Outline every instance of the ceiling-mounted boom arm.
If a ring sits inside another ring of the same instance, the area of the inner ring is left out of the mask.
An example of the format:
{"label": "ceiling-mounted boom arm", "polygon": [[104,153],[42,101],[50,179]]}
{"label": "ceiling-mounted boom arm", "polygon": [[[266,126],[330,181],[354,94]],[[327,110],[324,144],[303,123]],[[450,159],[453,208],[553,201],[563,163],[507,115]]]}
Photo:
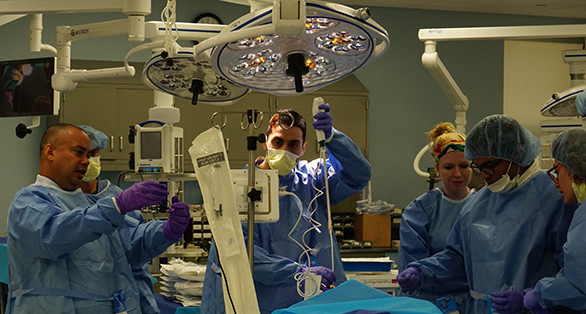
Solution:
{"label": "ceiling-mounted boom arm", "polygon": [[[420,29],[418,33],[420,41],[424,42],[425,48],[422,58],[422,64],[430,73],[456,110],[456,117],[455,122],[458,132],[465,133],[466,123],[466,114],[469,104],[468,98],[466,97],[441,61],[436,50],[437,41],[485,40],[531,39],[574,38],[579,38],[582,42],[586,36],[586,24],[577,24],[575,25],[558,25],[524,26],[484,27],[429,29]],[[427,178],[429,175],[419,169],[419,161],[427,149],[427,145],[420,150],[415,159],[413,166],[416,173],[421,176]]]}

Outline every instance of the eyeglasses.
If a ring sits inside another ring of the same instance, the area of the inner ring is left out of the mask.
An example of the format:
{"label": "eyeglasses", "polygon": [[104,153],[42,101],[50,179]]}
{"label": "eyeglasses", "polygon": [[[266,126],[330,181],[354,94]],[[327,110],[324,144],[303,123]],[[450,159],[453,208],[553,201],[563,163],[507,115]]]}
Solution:
{"label": "eyeglasses", "polygon": [[470,167],[475,173],[480,174],[483,172],[489,176],[491,176],[495,174],[494,168],[500,164],[500,163],[504,160],[500,159],[499,160],[486,162],[481,165],[477,165],[473,163],[470,164]]}
{"label": "eyeglasses", "polygon": [[559,183],[557,169],[561,164],[560,163],[556,163],[552,168],[547,171],[547,173],[549,176],[554,182],[555,183]]}

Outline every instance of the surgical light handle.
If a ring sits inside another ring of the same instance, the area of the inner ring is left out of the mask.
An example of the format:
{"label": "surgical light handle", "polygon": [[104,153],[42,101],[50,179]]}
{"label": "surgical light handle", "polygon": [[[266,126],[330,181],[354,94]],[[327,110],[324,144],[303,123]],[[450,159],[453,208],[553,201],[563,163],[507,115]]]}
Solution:
{"label": "surgical light handle", "polygon": [[[313,106],[312,110],[313,116],[320,112],[324,112],[324,110],[319,109],[319,105],[324,104],[324,99],[321,97],[315,97],[313,101]],[[314,130],[316,131],[316,134],[317,142],[321,145],[319,146],[323,146],[325,142],[325,132],[322,130]],[[316,121],[315,117],[314,119],[314,123]]]}

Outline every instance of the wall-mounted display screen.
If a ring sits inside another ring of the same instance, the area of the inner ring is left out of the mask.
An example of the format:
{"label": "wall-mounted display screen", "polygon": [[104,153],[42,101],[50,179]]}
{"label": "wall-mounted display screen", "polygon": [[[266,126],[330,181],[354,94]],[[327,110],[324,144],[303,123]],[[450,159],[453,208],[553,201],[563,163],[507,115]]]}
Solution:
{"label": "wall-mounted display screen", "polygon": [[52,115],[58,114],[59,106],[59,93],[53,90],[51,83],[51,78],[55,71],[55,57],[22,60],[0,61],[0,117],[29,116]]}

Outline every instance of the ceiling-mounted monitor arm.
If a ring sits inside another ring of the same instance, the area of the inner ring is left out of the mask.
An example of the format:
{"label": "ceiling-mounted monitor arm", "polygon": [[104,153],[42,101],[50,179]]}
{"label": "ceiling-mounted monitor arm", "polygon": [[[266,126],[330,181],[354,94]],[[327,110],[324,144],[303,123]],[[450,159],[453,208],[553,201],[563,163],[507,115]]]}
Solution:
{"label": "ceiling-mounted monitor arm", "polygon": [[73,26],[61,26],[57,27],[57,68],[55,73],[52,78],[52,85],[54,89],[63,92],[67,92],[71,91],[76,87],[78,82],[86,81],[91,79],[110,78],[121,76],[133,76],[135,73],[135,69],[127,64],[123,67],[88,70],[84,69],[80,70],[71,70],[71,43],[74,41],[107,37],[128,34],[128,41],[144,41],[144,26],[145,20],[143,16],[132,15],[125,19],[81,25]]}
{"label": "ceiling-mounted monitor arm", "polygon": [[[456,110],[456,117],[455,121],[456,129],[461,133],[465,133],[466,127],[466,114],[469,104],[468,98],[464,94],[441,61],[436,50],[437,41],[479,40],[536,39],[571,38],[582,38],[586,37],[586,24],[577,24],[575,25],[554,25],[532,26],[492,27],[455,28],[433,29],[420,29],[418,33],[420,41],[424,42],[424,52],[422,56],[422,64],[430,73]],[[419,152],[415,158],[413,165],[415,171],[420,177],[428,178],[429,174],[419,169],[419,162],[424,154],[428,149],[427,144]]]}
{"label": "ceiling-mounted monitor arm", "polygon": [[34,0],[21,1],[15,0],[0,1],[0,13],[15,17],[19,14],[39,14],[31,19],[31,36],[36,38],[31,38],[31,51],[49,50],[55,54],[53,47],[39,43],[42,29],[42,21],[39,13],[106,12],[121,12],[127,15],[127,19],[75,26],[58,26],[57,31],[57,69],[52,81],[53,88],[58,91],[67,92],[73,90],[78,82],[98,78],[108,78],[120,76],[132,76],[135,72],[134,68],[127,65],[125,67],[93,70],[71,70],[70,66],[71,60],[71,41],[98,38],[127,34],[129,41],[144,41],[144,32],[145,16],[151,14],[151,0],[105,0],[101,1],[81,0],[64,0],[56,1]]}
{"label": "ceiling-mounted monitor arm", "polygon": [[468,98],[461,90],[447,69],[442,62],[436,50],[436,41],[428,40],[425,43],[425,51],[422,56],[422,64],[430,73],[436,82],[452,104],[456,112],[456,129],[461,133],[465,133],[466,125],[466,111],[468,110],[469,104]]}
{"label": "ceiling-mounted monitor arm", "polygon": [[485,27],[457,28],[431,29],[420,29],[418,33],[419,38],[425,45],[425,51],[422,57],[423,66],[428,69],[442,90],[446,95],[454,107],[457,113],[456,120],[456,127],[458,131],[464,133],[466,120],[465,113],[468,108],[468,99],[462,92],[439,58],[436,51],[436,45],[438,41],[479,40],[500,39],[498,40],[515,39],[541,39],[564,38],[584,38],[586,35],[586,24],[579,24],[575,25],[559,25],[525,26]]}

